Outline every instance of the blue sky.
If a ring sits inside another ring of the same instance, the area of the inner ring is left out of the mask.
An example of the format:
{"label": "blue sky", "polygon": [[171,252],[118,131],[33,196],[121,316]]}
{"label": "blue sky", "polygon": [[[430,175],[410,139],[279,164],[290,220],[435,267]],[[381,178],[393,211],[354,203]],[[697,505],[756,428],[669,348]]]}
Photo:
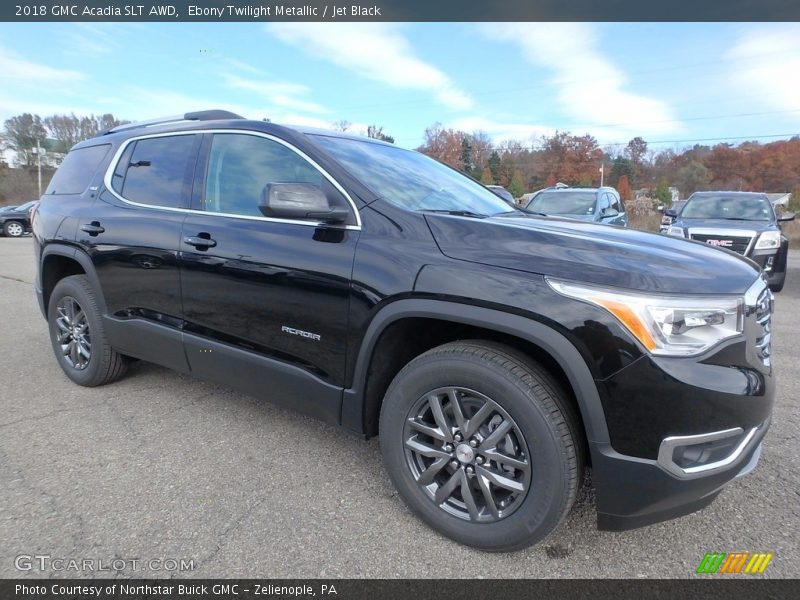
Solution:
{"label": "blue sky", "polygon": [[405,148],[420,145],[425,128],[436,122],[468,131],[484,130],[497,142],[512,138],[534,145],[537,137],[557,130],[594,134],[602,145],[622,143],[639,134],[655,149],[692,145],[678,140],[751,137],[800,134],[800,24],[570,24],[548,23],[483,24],[327,23],[207,23],[145,24],[127,23],[0,24],[0,120],[19,113],[112,113],[122,118],[137,120],[207,108],[225,108],[253,118],[326,127],[336,120],[350,120],[355,131],[378,123]]}

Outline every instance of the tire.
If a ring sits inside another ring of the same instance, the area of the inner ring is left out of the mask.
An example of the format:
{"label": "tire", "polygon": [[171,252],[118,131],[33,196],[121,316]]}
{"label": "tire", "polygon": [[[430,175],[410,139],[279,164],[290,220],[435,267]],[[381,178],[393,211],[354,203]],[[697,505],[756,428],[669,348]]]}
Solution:
{"label": "tire", "polygon": [[5,236],[10,237],[21,237],[25,232],[25,226],[18,221],[7,221],[3,226],[3,232]]}
{"label": "tire", "polygon": [[775,273],[770,279],[768,283],[770,290],[775,293],[778,293],[782,291],[784,287],[786,279],[786,272],[785,270],[781,273]]}
{"label": "tire", "polygon": [[75,275],[59,280],[50,297],[48,305],[48,321],[51,343],[58,362],[64,372],[74,382],[85,387],[93,387],[110,383],[122,377],[127,370],[128,359],[114,350],[109,343],[105,333],[94,290],[85,275]]}
{"label": "tire", "polygon": [[380,412],[380,439],[384,462],[394,484],[409,507],[431,527],[455,541],[487,551],[516,551],[541,541],[563,521],[574,503],[582,479],[585,448],[579,421],[563,391],[545,369],[525,355],[501,344],[477,340],[448,343],[424,353],[405,366],[390,384]]}
{"label": "tire", "polygon": [[785,277],[780,283],[774,284],[769,286],[771,291],[775,293],[778,293],[782,291],[784,287],[785,283]]}

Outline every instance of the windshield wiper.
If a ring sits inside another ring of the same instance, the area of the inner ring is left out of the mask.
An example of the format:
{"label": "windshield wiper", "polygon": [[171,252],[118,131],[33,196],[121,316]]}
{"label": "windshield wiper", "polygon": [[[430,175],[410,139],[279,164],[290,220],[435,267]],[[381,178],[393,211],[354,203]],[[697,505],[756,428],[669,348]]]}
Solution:
{"label": "windshield wiper", "polygon": [[522,212],[527,214],[531,214],[539,216],[548,216],[548,214],[546,213],[541,212],[532,210],[529,209],[524,207],[520,207],[518,210]]}
{"label": "windshield wiper", "polygon": [[476,218],[486,218],[488,215],[481,214],[466,210],[452,209],[423,209],[422,212],[430,213],[443,214]]}

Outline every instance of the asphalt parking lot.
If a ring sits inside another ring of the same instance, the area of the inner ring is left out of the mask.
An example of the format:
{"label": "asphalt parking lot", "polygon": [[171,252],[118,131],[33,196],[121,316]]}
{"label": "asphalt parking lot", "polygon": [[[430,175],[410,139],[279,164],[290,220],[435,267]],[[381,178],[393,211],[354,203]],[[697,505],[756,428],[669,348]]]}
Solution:
{"label": "asphalt parking lot", "polygon": [[[381,464],[378,440],[364,441],[332,427],[218,387],[140,361],[121,383],[89,390],[72,384],[56,365],[33,291],[34,265],[31,240],[0,238],[0,313],[2,320],[0,383],[0,577],[94,576],[93,572],[17,570],[15,556],[40,555],[63,558],[128,561],[119,574],[127,576],[258,577],[616,577],[691,577],[706,551],[758,551],[775,553],[764,577],[800,577],[800,446],[796,440],[800,422],[800,343],[800,251],[791,252],[787,288],[777,296],[773,355],[779,381],[779,396],[759,467],[749,476],[734,483],[706,510],[674,521],[624,533],[597,532],[591,486],[587,487],[565,523],[542,545],[514,554],[488,554],[466,548],[439,536],[411,515],[395,492]],[[193,560],[192,571],[143,571],[134,569],[130,560]]]}

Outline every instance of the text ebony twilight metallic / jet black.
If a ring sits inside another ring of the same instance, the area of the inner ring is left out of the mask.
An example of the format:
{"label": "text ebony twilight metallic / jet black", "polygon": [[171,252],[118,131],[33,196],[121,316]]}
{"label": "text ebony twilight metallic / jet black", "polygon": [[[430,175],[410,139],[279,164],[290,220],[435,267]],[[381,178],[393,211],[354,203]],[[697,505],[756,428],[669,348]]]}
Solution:
{"label": "text ebony twilight metallic / jet black", "polygon": [[208,111],[168,120],[122,126],[75,146],[55,175],[32,218],[38,271],[36,289],[58,362],[73,382],[92,387],[121,378],[131,357],[147,360],[276,402],[366,436],[379,434],[387,471],[408,505],[433,528],[463,543],[494,551],[520,549],[547,536],[570,511],[587,467],[592,467],[600,528],[628,529],[683,515],[709,504],[724,485],[756,466],[776,391],[770,353],[772,296],[757,265],[744,257],[665,236],[520,212],[471,179],[420,154],[374,140],[246,120],[222,111]]}

